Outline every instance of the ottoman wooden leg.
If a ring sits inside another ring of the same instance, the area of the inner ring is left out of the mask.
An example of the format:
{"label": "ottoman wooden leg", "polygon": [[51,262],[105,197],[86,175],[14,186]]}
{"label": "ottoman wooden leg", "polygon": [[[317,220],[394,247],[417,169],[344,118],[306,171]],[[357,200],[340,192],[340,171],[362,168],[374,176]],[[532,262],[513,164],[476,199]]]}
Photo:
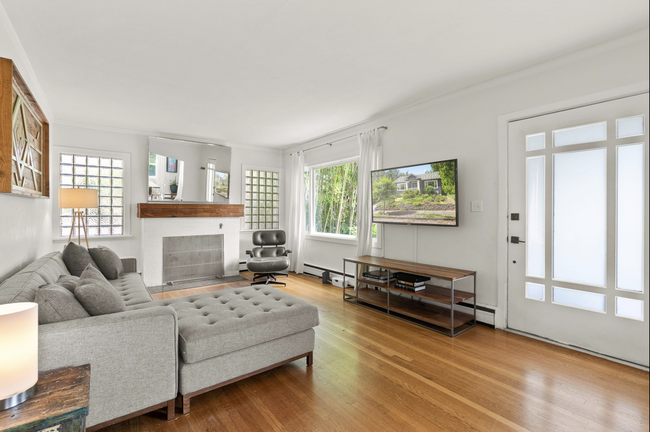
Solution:
{"label": "ottoman wooden leg", "polygon": [[188,395],[180,395],[182,408],[182,414],[189,414],[190,412],[190,396]]}
{"label": "ottoman wooden leg", "polygon": [[308,367],[313,366],[313,351],[309,353],[308,354],[306,358],[306,362]]}

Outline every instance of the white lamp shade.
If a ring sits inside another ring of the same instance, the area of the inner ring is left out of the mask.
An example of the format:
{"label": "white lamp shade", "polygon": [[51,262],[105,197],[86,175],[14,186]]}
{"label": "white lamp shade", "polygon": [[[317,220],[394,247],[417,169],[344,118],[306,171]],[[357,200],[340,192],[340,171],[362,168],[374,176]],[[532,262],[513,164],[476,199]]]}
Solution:
{"label": "white lamp shade", "polygon": [[38,305],[34,303],[12,303],[0,305],[0,400],[5,399],[25,391],[35,385],[38,379]]}
{"label": "white lamp shade", "polygon": [[63,189],[59,189],[59,208],[98,208],[98,193],[96,189],[61,188]]}

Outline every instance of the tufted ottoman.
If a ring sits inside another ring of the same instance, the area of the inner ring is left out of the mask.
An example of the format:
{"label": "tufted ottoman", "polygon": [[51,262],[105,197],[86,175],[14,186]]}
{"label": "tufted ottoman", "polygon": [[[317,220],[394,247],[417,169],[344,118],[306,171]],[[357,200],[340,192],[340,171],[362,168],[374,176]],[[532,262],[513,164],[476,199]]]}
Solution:
{"label": "tufted ottoman", "polygon": [[176,310],[179,333],[179,392],[182,397],[183,414],[190,411],[190,398],[197,395],[307,356],[308,367],[312,364],[315,334],[313,328],[319,324],[318,311],[315,306],[269,286],[259,285],[248,287],[230,289],[211,293],[154,302],[132,306],[131,310],[160,306],[169,306]]}

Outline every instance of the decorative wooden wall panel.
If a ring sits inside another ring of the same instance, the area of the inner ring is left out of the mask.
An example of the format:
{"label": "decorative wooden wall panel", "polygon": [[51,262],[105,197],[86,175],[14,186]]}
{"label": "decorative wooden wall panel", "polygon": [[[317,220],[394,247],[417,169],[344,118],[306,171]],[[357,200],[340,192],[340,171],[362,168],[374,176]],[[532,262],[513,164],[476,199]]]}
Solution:
{"label": "decorative wooden wall panel", "polygon": [[37,197],[49,197],[49,124],[41,109],[11,60],[0,58],[0,192],[18,194]]}
{"label": "decorative wooden wall panel", "polygon": [[172,218],[181,217],[185,218],[192,217],[244,217],[244,205],[216,204],[173,204],[151,203],[138,203],[138,218]]}

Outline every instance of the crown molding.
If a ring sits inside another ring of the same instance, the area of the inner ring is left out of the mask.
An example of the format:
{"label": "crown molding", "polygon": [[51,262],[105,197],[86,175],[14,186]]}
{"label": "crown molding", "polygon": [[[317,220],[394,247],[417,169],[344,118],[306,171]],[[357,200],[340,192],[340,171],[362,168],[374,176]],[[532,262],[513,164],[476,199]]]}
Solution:
{"label": "crown molding", "polygon": [[48,123],[53,123],[55,118],[44,92],[39,82],[22,44],[1,1],[0,3],[0,21],[8,34],[12,44],[16,50],[22,66],[19,70],[20,74],[24,77],[30,90],[34,95],[40,107],[48,119]]}
{"label": "crown molding", "polygon": [[314,144],[320,141],[324,142],[338,138],[338,135],[354,133],[355,128],[359,131],[372,127],[372,123],[379,124],[393,118],[398,117],[457,99],[516,81],[592,57],[639,42],[650,39],[650,32],[647,28],[642,30],[578,51],[508,74],[450,93],[436,95],[420,101],[379,114],[338,129],[301,142],[282,147],[284,153],[289,153],[300,150],[308,144]]}
{"label": "crown molding", "polygon": [[247,150],[264,151],[272,153],[282,153],[282,149],[277,148],[235,143],[197,135],[184,135],[172,134],[153,130],[137,129],[120,128],[61,119],[57,119],[54,126],[58,125],[104,131],[123,134],[140,135],[146,137],[157,137],[182,141],[201,142],[207,144],[214,144],[220,146]]}

